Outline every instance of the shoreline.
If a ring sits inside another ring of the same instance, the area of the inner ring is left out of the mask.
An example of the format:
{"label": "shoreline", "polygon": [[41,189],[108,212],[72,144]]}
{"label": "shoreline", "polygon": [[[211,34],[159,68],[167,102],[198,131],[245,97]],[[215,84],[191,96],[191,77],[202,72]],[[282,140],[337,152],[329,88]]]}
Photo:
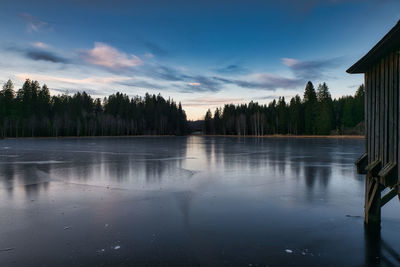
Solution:
{"label": "shoreline", "polygon": [[152,137],[150,138],[165,137],[188,137],[192,136],[207,137],[219,137],[242,138],[294,138],[313,139],[311,138],[318,139],[365,139],[365,135],[282,135],[278,134],[274,135],[264,135],[260,136],[252,135],[219,135],[213,134],[215,135],[195,134],[190,134],[188,135],[184,135],[180,136],[174,135],[118,135],[112,136],[114,135],[108,136],[62,136],[56,137],[52,136],[44,137],[12,137],[0,138],[0,140],[15,139],[74,139],[79,138],[83,139],[98,138],[132,138],[134,137],[141,138]]}

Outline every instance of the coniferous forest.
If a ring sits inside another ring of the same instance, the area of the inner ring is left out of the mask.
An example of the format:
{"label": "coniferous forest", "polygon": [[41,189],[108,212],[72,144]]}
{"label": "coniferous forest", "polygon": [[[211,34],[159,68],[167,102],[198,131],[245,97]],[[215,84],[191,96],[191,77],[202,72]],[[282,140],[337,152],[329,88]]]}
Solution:
{"label": "coniferous forest", "polygon": [[94,99],[85,92],[78,92],[71,96],[65,94],[51,97],[47,85],[42,86],[36,81],[31,81],[27,79],[19,91],[14,92],[14,86],[11,80],[7,81],[0,92],[0,137],[26,137],[49,136],[95,136],[118,135],[139,135],[143,134],[166,135],[182,135],[187,133],[187,124],[186,115],[180,103],[176,104],[173,100],[166,100],[160,95],[151,95],[147,94],[143,97],[137,97],[131,98],[124,94],[117,93],[103,99]]}
{"label": "coniferous forest", "polygon": [[[143,97],[138,96],[131,98],[125,94],[117,93],[104,98],[93,98],[85,92],[79,92],[72,95],[65,94],[54,96],[50,96],[49,88],[45,85],[41,86],[37,81],[27,79],[20,90],[15,91],[11,80],[7,81],[0,92],[0,137],[75,136],[139,135],[183,135],[190,132],[185,112],[182,108],[181,103],[176,104],[173,100],[166,100],[160,95],[153,95],[147,94]],[[274,100],[267,105],[261,105],[256,102],[238,105],[227,104],[222,108],[217,108],[213,114],[208,109],[203,124],[203,133],[208,134],[237,135],[257,135],[280,134],[303,135],[356,134],[363,134],[364,106],[364,85],[360,86],[354,96],[345,96],[338,99],[332,99],[328,87],[325,83],[320,84],[316,90],[312,83],[308,82],[302,99],[298,94],[287,103],[284,97]]]}
{"label": "coniferous forest", "polygon": [[287,103],[284,97],[280,97],[278,101],[274,100],[267,105],[260,105],[255,102],[238,105],[228,104],[221,108],[217,108],[213,115],[209,109],[205,115],[204,126],[204,132],[208,134],[249,135],[283,134],[302,135],[318,135],[341,134],[364,134],[364,85],[359,87],[354,96],[345,96],[338,99],[332,99],[328,86],[324,83],[319,85],[316,90],[314,86],[310,80],[306,85],[303,99],[298,94]]}

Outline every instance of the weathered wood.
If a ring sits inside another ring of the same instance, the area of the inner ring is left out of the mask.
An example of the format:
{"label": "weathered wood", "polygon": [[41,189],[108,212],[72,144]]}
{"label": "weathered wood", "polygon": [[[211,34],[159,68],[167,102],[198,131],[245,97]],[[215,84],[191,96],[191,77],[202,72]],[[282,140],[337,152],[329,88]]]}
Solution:
{"label": "weathered wood", "polygon": [[[400,163],[400,148],[398,143],[400,139],[400,22],[372,49],[347,71],[350,73],[364,73],[365,95],[364,103],[365,109],[365,133],[366,137],[365,148],[365,153],[357,160],[356,164],[358,173],[366,174],[365,195],[365,220],[366,224],[374,224],[380,221],[380,209],[384,205],[397,194],[400,200],[400,180],[398,167]],[[381,198],[381,192],[387,187],[394,188],[390,192]]]}

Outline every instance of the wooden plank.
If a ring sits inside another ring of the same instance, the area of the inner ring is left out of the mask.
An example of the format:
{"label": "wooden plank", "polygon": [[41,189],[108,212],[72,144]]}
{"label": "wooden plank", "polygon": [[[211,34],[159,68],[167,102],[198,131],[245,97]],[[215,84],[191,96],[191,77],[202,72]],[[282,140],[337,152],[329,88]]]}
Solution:
{"label": "wooden plank", "polygon": [[366,126],[367,127],[366,132],[367,132],[366,137],[367,137],[366,142],[368,157],[368,163],[371,163],[372,161],[371,151],[370,147],[371,131],[370,133],[371,126],[370,128],[371,122],[370,118],[371,108],[371,71],[369,71],[365,74],[366,80],[366,104],[365,108]]}
{"label": "wooden plank", "polygon": [[[368,73],[365,73],[364,76],[364,91],[365,89],[364,96],[364,128],[365,140],[364,144],[365,148],[364,150],[367,155],[368,155],[368,140],[369,136],[368,131],[368,114],[367,116],[368,110]],[[367,163],[368,161],[368,156],[367,158]]]}
{"label": "wooden plank", "polygon": [[376,87],[377,93],[376,100],[378,103],[377,112],[376,116],[377,124],[375,125],[376,145],[375,143],[376,149],[376,159],[380,158],[381,159],[382,159],[382,155],[383,151],[382,152],[383,144],[383,120],[384,104],[383,102],[385,98],[385,92],[382,87],[382,73],[384,73],[384,69],[382,65],[383,64],[378,64],[377,71]]}
{"label": "wooden plank", "polygon": [[398,121],[398,92],[399,88],[400,89],[398,85],[398,75],[399,71],[398,64],[398,53],[394,51],[393,60],[394,65],[393,70],[393,162],[395,162],[398,166],[397,162],[398,148],[398,127],[397,129]]}
{"label": "wooden plank", "polygon": [[371,153],[372,161],[375,161],[376,157],[375,152],[375,108],[375,102],[376,96],[375,98],[376,90],[376,83],[375,85],[376,77],[376,68],[373,68],[372,72],[371,95],[371,136]]}
{"label": "wooden plank", "polygon": [[[395,123],[396,123],[395,127],[396,135],[395,134],[396,139],[395,144],[396,150],[396,158],[397,166],[399,166],[399,159],[400,159],[399,155],[400,151],[398,143],[400,139],[399,140],[400,121],[399,123],[400,115],[399,116],[400,108],[400,103],[399,99],[400,95],[399,89],[400,91],[400,50],[395,53],[396,57],[396,69],[395,78],[396,76],[395,85],[395,101],[396,99],[395,106]],[[398,179],[397,183],[399,183],[399,176],[397,171],[396,177],[397,175]]]}
{"label": "wooden plank", "polygon": [[368,94],[369,101],[368,110],[369,110],[368,114],[369,132],[368,148],[369,148],[368,152],[369,158],[369,162],[370,164],[373,160],[374,154],[373,156],[372,149],[372,98],[373,92],[372,88],[373,76],[373,71],[371,68],[370,72],[369,85],[369,96]]}
{"label": "wooden plank", "polygon": [[376,153],[375,159],[382,159],[382,149],[383,145],[382,132],[382,125],[383,121],[382,118],[382,114],[384,107],[383,102],[382,102],[385,98],[384,92],[381,87],[381,78],[382,67],[378,63],[376,73],[376,87],[375,85],[376,91],[376,113],[375,115],[376,119],[375,130],[375,155]]}
{"label": "wooden plank", "polygon": [[388,97],[388,127],[387,142],[387,146],[385,146],[385,149],[387,149],[388,156],[387,161],[385,164],[388,162],[393,162],[393,131],[393,93],[394,89],[393,84],[393,71],[394,67],[393,60],[394,62],[393,53],[391,53],[388,58],[389,62],[388,63],[388,91],[389,93],[387,99]]}
{"label": "wooden plank", "polygon": [[384,57],[385,63],[384,79],[385,93],[385,99],[384,124],[384,143],[385,151],[383,155],[384,157],[384,164],[386,164],[388,160],[388,140],[388,121],[389,107],[388,103],[389,97],[388,99],[389,84],[388,80],[389,80],[389,61],[388,57]]}

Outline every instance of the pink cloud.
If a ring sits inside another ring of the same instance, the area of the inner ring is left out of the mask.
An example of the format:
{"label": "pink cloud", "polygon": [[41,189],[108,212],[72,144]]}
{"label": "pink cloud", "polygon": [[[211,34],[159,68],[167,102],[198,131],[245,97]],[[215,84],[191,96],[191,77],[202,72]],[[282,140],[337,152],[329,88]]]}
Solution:
{"label": "pink cloud", "polygon": [[132,54],[129,55],[125,53],[119,51],[115,48],[106,44],[99,42],[95,42],[93,49],[89,50],[83,52],[82,55],[85,60],[91,64],[113,69],[121,69],[125,68],[138,66],[143,64],[142,60],[138,57]]}
{"label": "pink cloud", "polygon": [[51,47],[45,43],[41,42],[35,42],[30,44],[33,44],[31,45],[37,48],[44,49]]}

